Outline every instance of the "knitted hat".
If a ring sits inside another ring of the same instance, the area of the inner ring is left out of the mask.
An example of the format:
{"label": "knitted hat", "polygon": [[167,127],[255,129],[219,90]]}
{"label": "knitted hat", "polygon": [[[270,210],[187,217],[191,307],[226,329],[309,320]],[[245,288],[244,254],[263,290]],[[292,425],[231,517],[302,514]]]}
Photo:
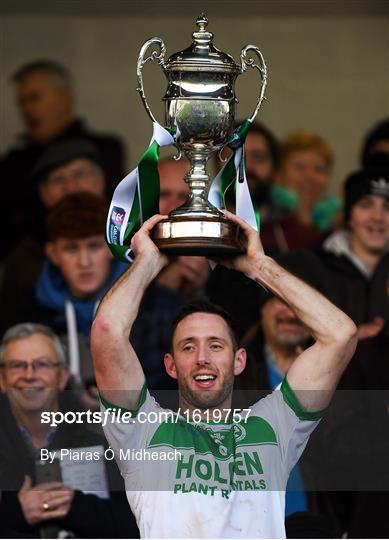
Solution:
{"label": "knitted hat", "polygon": [[349,221],[351,211],[353,206],[362,198],[367,195],[374,195],[389,198],[389,169],[383,170],[375,169],[373,170],[363,170],[352,173],[346,180],[345,185],[345,193],[344,210],[345,224]]}

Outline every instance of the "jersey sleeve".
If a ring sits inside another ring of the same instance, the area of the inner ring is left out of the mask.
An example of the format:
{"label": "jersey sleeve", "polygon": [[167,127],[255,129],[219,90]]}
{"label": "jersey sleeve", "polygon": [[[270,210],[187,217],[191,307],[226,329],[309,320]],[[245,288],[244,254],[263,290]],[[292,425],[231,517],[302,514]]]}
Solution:
{"label": "jersey sleeve", "polygon": [[280,386],[279,386],[269,395],[259,401],[251,407],[250,415],[258,416],[266,420],[274,430],[279,448],[283,469],[287,479],[290,472],[299,459],[304,450],[310,435],[318,424],[325,412],[325,410],[311,412],[312,411],[305,411],[285,378]]}
{"label": "jersey sleeve", "polygon": [[[100,399],[104,433],[110,446],[114,452],[115,457],[119,468],[123,476],[133,471],[136,467],[137,462],[129,458],[131,452],[143,449],[147,447],[155,431],[159,424],[157,419],[162,410],[160,406],[150,394],[145,383],[141,392],[136,410],[130,410],[116,405],[108,401],[100,394]],[[105,414],[107,410],[110,414]]]}

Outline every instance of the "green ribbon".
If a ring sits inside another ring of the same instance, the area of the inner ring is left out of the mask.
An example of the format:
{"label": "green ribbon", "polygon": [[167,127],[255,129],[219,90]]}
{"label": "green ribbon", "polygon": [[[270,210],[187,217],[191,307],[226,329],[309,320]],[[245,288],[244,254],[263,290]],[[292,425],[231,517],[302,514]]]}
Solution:
{"label": "green ribbon", "polygon": [[[120,183],[114,192],[108,217],[106,230],[107,242],[114,256],[123,262],[131,262],[131,255],[129,245],[132,237],[143,222],[159,212],[159,203],[160,185],[158,169],[159,151],[160,147],[174,143],[171,131],[164,128],[155,122],[153,138],[148,148],[142,156],[136,169],[130,172]],[[125,226],[124,235],[122,230]]]}

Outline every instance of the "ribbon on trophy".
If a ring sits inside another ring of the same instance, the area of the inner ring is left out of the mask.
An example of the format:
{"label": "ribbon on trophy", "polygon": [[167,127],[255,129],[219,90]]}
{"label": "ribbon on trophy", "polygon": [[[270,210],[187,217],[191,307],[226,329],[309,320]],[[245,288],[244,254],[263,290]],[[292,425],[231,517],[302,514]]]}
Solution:
{"label": "ribbon on trophy", "polygon": [[236,215],[242,219],[259,232],[260,228],[260,219],[259,212],[255,210],[254,206],[251,199],[246,176],[244,150],[244,143],[248,132],[251,126],[251,122],[248,118],[234,131],[227,144],[234,152],[227,161],[224,166],[212,182],[209,193],[208,200],[219,209],[226,207],[225,196],[228,189],[235,187],[236,206],[235,211]]}
{"label": "ribbon on trophy", "polygon": [[[153,134],[148,148],[142,157],[137,167],[133,170],[119,183],[114,192],[108,214],[106,226],[106,236],[107,242],[114,256],[123,262],[133,262],[133,255],[129,244],[132,237],[143,222],[159,212],[159,185],[158,162],[160,148],[175,144],[175,139],[173,134],[156,122],[153,122]],[[236,205],[236,214],[258,231],[260,226],[259,213],[255,211],[250,195],[245,172],[244,147],[244,142],[251,124],[251,120],[246,120],[234,131],[227,144],[233,151],[222,169],[214,179],[211,184],[208,198],[209,202],[219,209],[225,207],[225,195],[228,189],[235,187]]]}
{"label": "ribbon on trophy", "polygon": [[114,192],[108,214],[106,226],[106,234],[107,242],[114,256],[123,262],[132,262],[131,250],[128,244],[137,229],[143,222],[159,212],[159,179],[158,168],[159,148],[174,144],[174,139],[170,132],[154,121],[153,126],[153,135],[148,148],[142,157],[137,167],[133,170],[119,183]]}

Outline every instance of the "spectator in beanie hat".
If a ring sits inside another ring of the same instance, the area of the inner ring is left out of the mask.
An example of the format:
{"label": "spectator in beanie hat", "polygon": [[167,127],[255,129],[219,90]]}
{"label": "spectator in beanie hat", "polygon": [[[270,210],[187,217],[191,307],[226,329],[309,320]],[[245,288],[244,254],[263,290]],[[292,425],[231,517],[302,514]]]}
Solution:
{"label": "spectator in beanie hat", "polygon": [[325,241],[321,255],[322,260],[333,284],[331,293],[333,301],[352,318],[357,325],[363,325],[360,329],[360,337],[370,337],[380,332],[385,325],[388,332],[389,318],[389,309],[386,293],[389,271],[389,169],[360,170],[350,175],[345,181],[344,228],[333,234]]}
{"label": "spectator in beanie hat", "polygon": [[46,220],[48,212],[62,199],[70,193],[87,192],[105,199],[106,189],[106,181],[96,147],[90,142],[80,139],[70,139],[72,140],[61,141],[50,146],[48,150],[44,153],[31,172],[30,179],[34,189],[35,197],[37,198],[36,209],[32,226],[29,230],[29,233],[44,241],[47,239],[46,230]]}
{"label": "spectator in beanie hat", "polygon": [[45,208],[52,208],[66,195],[73,192],[86,191],[104,198],[106,183],[99,156],[96,147],[89,141],[74,139],[55,143],[42,157],[31,172],[31,182],[37,186],[37,190],[41,202]]}
{"label": "spectator in beanie hat", "polygon": [[[346,180],[344,190],[345,199],[344,202],[344,221],[346,225],[349,223],[354,205],[358,203],[366,197],[365,203],[369,201],[373,205],[374,201],[379,206],[385,206],[385,200],[387,201],[389,197],[389,171],[380,170],[364,170],[353,173]],[[369,197],[380,198],[375,200]]]}

